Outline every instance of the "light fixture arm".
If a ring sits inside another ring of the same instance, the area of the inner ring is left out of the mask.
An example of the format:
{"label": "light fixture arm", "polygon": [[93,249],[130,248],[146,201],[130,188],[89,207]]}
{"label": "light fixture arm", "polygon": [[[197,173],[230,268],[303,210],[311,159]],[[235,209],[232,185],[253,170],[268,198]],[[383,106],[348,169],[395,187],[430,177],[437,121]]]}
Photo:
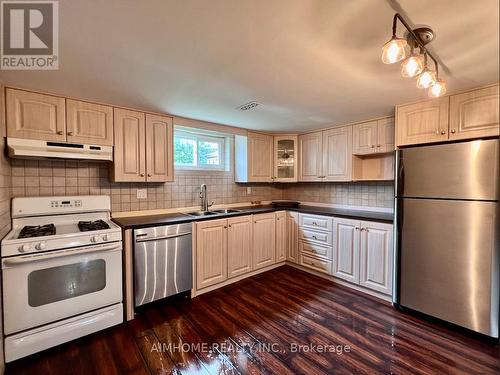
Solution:
{"label": "light fixture arm", "polygon": [[436,72],[436,76],[438,76],[438,65],[437,61],[429,50],[427,50],[424,44],[420,39],[415,33],[410,26],[399,13],[395,13],[393,20],[392,33],[393,31],[393,38],[397,37],[396,36],[397,26],[397,20],[399,20],[408,31],[412,37],[415,43],[415,48],[417,44],[423,54],[429,56],[433,60],[435,67]]}

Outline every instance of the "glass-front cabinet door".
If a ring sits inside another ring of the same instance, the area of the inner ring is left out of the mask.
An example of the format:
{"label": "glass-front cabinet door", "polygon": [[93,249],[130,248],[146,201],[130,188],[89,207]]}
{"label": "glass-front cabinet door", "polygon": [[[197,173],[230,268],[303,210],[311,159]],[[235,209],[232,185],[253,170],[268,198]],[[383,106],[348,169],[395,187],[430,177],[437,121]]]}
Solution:
{"label": "glass-front cabinet door", "polygon": [[298,154],[297,150],[298,140],[298,136],[294,135],[286,135],[282,136],[274,136],[274,173],[273,180],[276,182],[297,182],[298,167],[297,158]]}

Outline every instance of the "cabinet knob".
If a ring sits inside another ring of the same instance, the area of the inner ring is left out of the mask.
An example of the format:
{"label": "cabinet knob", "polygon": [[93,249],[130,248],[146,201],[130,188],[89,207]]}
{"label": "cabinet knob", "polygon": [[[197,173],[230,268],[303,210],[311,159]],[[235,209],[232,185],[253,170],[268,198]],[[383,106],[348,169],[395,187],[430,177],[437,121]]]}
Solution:
{"label": "cabinet knob", "polygon": [[233,226],[230,224],[227,226],[230,228]]}
{"label": "cabinet knob", "polygon": [[355,230],[360,230],[360,228],[359,227],[355,227]]}
{"label": "cabinet knob", "polygon": [[224,229],[227,229],[227,226],[224,226]]}
{"label": "cabinet knob", "polygon": [[141,172],[140,177],[144,177],[145,176],[143,172],[142,174]]}
{"label": "cabinet knob", "polygon": [[375,145],[371,145],[371,148],[375,148]]}
{"label": "cabinet knob", "polygon": [[58,136],[59,135],[63,135],[65,133],[62,131],[57,131]]}
{"label": "cabinet knob", "polygon": [[149,177],[153,177],[151,176],[153,175],[148,173],[147,176]]}
{"label": "cabinet knob", "polygon": [[68,137],[69,136],[73,136],[73,132],[67,132]]}
{"label": "cabinet knob", "polygon": [[378,143],[377,148],[380,148],[382,146],[379,144]]}
{"label": "cabinet knob", "polygon": [[445,129],[444,131],[443,129],[441,132],[441,135],[445,135],[446,133]]}
{"label": "cabinet knob", "polygon": [[451,131],[452,134],[455,134],[456,132],[455,128],[454,130],[453,128]]}

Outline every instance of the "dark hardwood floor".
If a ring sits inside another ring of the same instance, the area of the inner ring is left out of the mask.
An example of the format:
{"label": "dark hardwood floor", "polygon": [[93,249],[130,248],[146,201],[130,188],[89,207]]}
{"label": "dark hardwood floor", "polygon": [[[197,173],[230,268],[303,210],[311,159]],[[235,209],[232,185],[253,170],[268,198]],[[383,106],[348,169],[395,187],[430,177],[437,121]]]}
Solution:
{"label": "dark hardwood floor", "polygon": [[133,321],[6,365],[6,374],[169,374],[223,374],[350,374],[354,373],[437,374],[500,374],[499,348],[496,344],[430,323],[393,309],[390,305],[349,289],[289,267],[282,267],[193,299],[180,299],[146,307]]}

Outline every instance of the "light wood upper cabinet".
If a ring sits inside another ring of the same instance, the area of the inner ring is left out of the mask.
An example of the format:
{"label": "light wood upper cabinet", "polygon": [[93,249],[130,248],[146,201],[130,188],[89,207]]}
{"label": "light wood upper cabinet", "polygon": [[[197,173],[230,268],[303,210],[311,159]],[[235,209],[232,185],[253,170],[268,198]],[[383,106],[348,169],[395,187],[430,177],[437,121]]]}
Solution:
{"label": "light wood upper cabinet", "polygon": [[396,107],[396,142],[397,146],[403,146],[408,145],[444,141],[448,140],[449,97],[443,97],[425,101]]}
{"label": "light wood upper cabinet", "polygon": [[228,259],[228,278],[236,277],[249,272],[252,270],[252,257],[253,247],[252,243],[253,239],[252,231],[253,225],[252,220],[252,216],[242,216],[228,219],[228,233],[227,237]]}
{"label": "light wood upper cabinet", "polygon": [[461,94],[450,96],[450,139],[467,139],[494,136],[499,136],[499,85],[494,86],[468,92]]}
{"label": "light wood upper cabinet", "polygon": [[296,182],[298,178],[298,165],[297,161],[298,151],[298,137],[293,135],[285,135],[281,136],[274,136],[274,150],[273,167],[274,165],[273,180],[276,182]]}
{"label": "light wood upper cabinet", "polygon": [[391,118],[386,118],[377,120],[377,136],[378,134],[377,146],[378,152],[391,152],[395,150],[395,141],[394,143],[395,135],[395,121],[394,117],[389,117]]}
{"label": "light wood upper cabinet", "polygon": [[6,111],[7,133],[8,137],[62,142],[66,141],[65,100],[64,98],[8,88],[6,90]]}
{"label": "light wood upper cabinet", "polygon": [[347,126],[345,127],[335,128],[323,132],[323,181],[351,181],[352,165],[352,126]]}
{"label": "light wood upper cabinet", "polygon": [[227,219],[221,219],[219,220],[212,220],[196,223],[196,284],[198,290],[227,280],[227,244]]}
{"label": "light wood upper cabinet", "polygon": [[323,141],[322,132],[318,132],[314,133],[310,133],[299,136],[299,181],[320,181],[323,173],[323,153],[322,149],[323,145]]}
{"label": "light wood upper cabinet", "polygon": [[262,134],[248,132],[248,182],[273,182],[273,136]]}
{"label": "light wood upper cabinet", "polygon": [[367,154],[371,154],[376,152],[378,141],[378,124],[376,120],[375,121],[371,121],[357,124],[353,125],[353,154],[362,155]]}
{"label": "light wood upper cabinet", "polygon": [[256,270],[274,264],[276,260],[275,256],[276,238],[275,222],[276,222],[274,213],[253,215],[253,269]]}
{"label": "light wood upper cabinet", "polygon": [[280,211],[276,213],[276,262],[286,261],[287,251],[287,216],[285,211]]}
{"label": "light wood upper cabinet", "polygon": [[98,145],[113,146],[113,107],[68,99],[66,99],[66,112],[67,142],[94,144]]}
{"label": "light wood upper cabinet", "polygon": [[339,278],[355,283],[359,283],[360,239],[359,234],[359,221],[349,219],[335,218],[333,223],[334,227],[334,256],[333,275]]}
{"label": "light wood upper cabinet", "polygon": [[393,226],[390,224],[362,221],[360,224],[361,229],[360,252],[360,285],[388,295],[392,294],[393,262]]}
{"label": "light wood upper cabinet", "polygon": [[132,111],[123,109],[114,108],[114,138],[115,142],[114,153],[114,157],[113,180],[119,182],[125,182],[146,181],[145,174],[146,169],[145,114],[141,112]]}
{"label": "light wood upper cabinet", "polygon": [[294,263],[298,263],[298,248],[299,238],[298,213],[294,212],[287,212],[287,228],[286,230],[287,234],[286,239],[287,237],[287,260]]}
{"label": "light wood upper cabinet", "polygon": [[173,159],[173,122],[172,118],[158,115],[146,114],[146,128],[145,132],[146,146],[146,166],[147,176],[146,180],[149,182],[162,182],[174,180]]}

